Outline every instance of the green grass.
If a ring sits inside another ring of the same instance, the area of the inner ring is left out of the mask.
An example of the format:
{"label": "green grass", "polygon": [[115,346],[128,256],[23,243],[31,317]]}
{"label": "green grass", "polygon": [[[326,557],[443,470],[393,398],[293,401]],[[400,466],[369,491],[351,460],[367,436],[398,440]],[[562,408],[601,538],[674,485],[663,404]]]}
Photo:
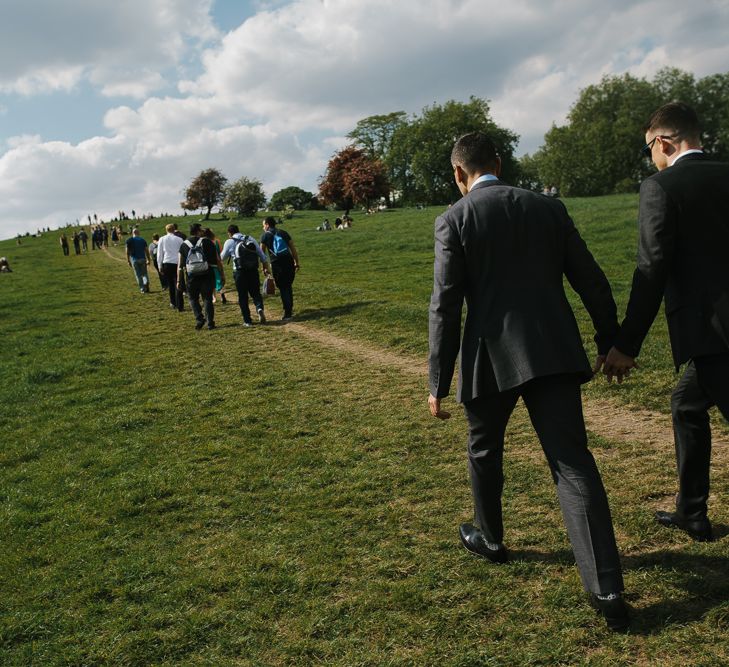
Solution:
{"label": "green grass", "polygon": [[[120,248],[63,258],[55,235],[0,244],[15,273],[0,275],[0,303],[3,362],[0,372],[0,665],[184,664],[189,665],[539,665],[568,664],[715,665],[729,661],[726,540],[701,546],[652,524],[652,509],[669,505],[675,485],[672,445],[616,442],[593,436],[590,441],[608,487],[631,603],[636,610],[633,635],[612,637],[584,601],[547,468],[524,413],[518,410],[508,433],[505,505],[507,540],[516,560],[506,567],[492,567],[468,556],[458,545],[457,525],[470,516],[463,417],[441,424],[427,415],[425,378],[369,362],[276,325],[243,330],[235,304],[217,308],[218,331],[194,331],[192,314],[171,312],[155,281],[152,295],[139,295]],[[345,232],[316,233],[324,213],[304,213],[285,223],[300,249],[302,268],[294,286],[299,323],[422,362],[427,352],[427,305],[431,288],[433,208],[355,217],[355,227]],[[568,208],[612,282],[621,312],[625,307],[635,253],[635,196],[567,201]],[[658,320],[646,344],[639,372],[620,388],[596,381],[585,390],[588,395],[666,411],[674,376],[663,320]],[[712,517],[726,535],[728,474],[724,464],[713,466]],[[141,227],[147,239],[163,225],[152,220]],[[584,311],[577,310],[587,341],[592,337]],[[272,316],[281,315],[277,296],[266,303]],[[240,223],[258,237],[261,220]],[[212,226],[220,234],[228,222],[214,219]]]}

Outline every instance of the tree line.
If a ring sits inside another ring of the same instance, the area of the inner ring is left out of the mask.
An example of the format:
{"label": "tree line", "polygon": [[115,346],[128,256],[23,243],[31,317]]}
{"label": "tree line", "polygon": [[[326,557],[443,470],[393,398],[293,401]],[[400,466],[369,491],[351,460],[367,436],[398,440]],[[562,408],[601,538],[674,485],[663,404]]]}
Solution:
{"label": "tree line", "polygon": [[[359,173],[367,169],[378,177],[369,179],[382,184],[377,193],[388,199],[389,204],[442,204],[457,200],[460,195],[454,184],[450,162],[450,151],[455,140],[464,133],[477,130],[487,132],[499,147],[502,163],[502,177],[508,182],[534,190],[554,185],[566,196],[588,196],[637,191],[641,181],[656,169],[650,162],[640,157],[640,150],[644,144],[644,124],[654,110],[668,101],[680,100],[694,107],[703,123],[703,148],[718,160],[729,161],[729,73],[711,75],[697,80],[692,74],[675,68],[664,68],[651,80],[630,75],[604,77],[599,83],[583,89],[570,109],[565,125],[553,125],[544,138],[544,143],[534,154],[515,159],[514,155],[519,136],[511,130],[498,126],[491,117],[488,101],[472,96],[467,104],[453,101],[424,108],[421,115],[409,116],[401,111],[361,119],[348,135],[353,144],[335,155],[321,184],[320,196],[325,202],[341,204],[364,203],[373,196],[372,192],[360,191],[359,198],[355,197],[357,182],[347,184],[343,163],[357,159]],[[365,158],[372,161],[368,168],[364,163]]]}
{"label": "tree line", "polygon": [[[453,181],[450,153],[456,139],[467,132],[482,131],[490,135],[499,149],[504,181],[538,191],[547,186],[556,186],[562,194],[570,196],[592,196],[636,191],[641,181],[655,170],[651,162],[639,156],[644,142],[643,125],[654,110],[668,101],[680,100],[694,107],[703,123],[703,148],[718,160],[729,161],[729,73],[715,74],[699,79],[681,69],[667,68],[659,71],[652,80],[631,75],[605,76],[599,83],[583,89],[571,107],[564,125],[553,125],[545,135],[543,144],[534,154],[514,157],[520,135],[494,123],[488,101],[474,96],[467,102],[450,101],[425,107],[420,114],[409,115],[402,111],[370,116],[360,120],[347,136],[352,143],[331,156],[316,195],[292,185],[272,195],[267,208],[280,211],[332,207],[348,209],[384,200],[388,206],[443,204],[455,201],[461,196]],[[187,188],[183,209],[207,209],[206,219],[215,205],[234,211],[241,216],[251,216],[267,203],[260,181],[243,177],[231,184],[217,169],[202,171]]]}
{"label": "tree line", "polygon": [[[250,217],[266,205],[267,198],[263,190],[261,181],[253,178],[242,177],[231,183],[217,168],[209,168],[200,172],[185,190],[185,198],[180,204],[184,210],[205,210],[205,220],[209,219],[212,209],[217,206],[226,211],[232,211],[239,217]],[[314,194],[296,186],[289,186],[275,193],[267,204],[270,209],[279,211],[313,209],[321,207],[317,198]]]}

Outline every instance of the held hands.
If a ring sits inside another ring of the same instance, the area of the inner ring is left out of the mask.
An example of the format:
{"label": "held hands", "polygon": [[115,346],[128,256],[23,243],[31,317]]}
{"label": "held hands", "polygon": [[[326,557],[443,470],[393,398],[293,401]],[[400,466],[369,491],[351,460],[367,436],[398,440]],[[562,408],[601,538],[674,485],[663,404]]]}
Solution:
{"label": "held hands", "polygon": [[629,376],[631,370],[639,367],[635,359],[621,352],[617,348],[612,347],[607,355],[597,355],[593,369],[593,373],[598,374],[601,369],[610,384],[615,377],[618,383],[622,383],[623,379]]}
{"label": "held hands", "polygon": [[442,420],[446,420],[451,417],[451,413],[441,409],[441,399],[437,398],[430,394],[428,400],[429,407],[431,415],[437,418]]}

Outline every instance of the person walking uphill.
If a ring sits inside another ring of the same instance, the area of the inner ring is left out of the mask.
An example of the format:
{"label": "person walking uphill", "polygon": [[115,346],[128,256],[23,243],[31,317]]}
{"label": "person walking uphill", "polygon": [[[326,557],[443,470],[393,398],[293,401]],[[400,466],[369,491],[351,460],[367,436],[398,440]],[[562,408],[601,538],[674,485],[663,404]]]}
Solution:
{"label": "person walking uphill", "polygon": [[136,227],[132,232],[132,236],[127,239],[126,244],[126,255],[129,266],[133,268],[141,293],[148,293],[149,289],[148,266],[151,261],[146,241],[139,236],[139,231]]}
{"label": "person walking uphill", "polygon": [[620,332],[604,363],[607,376],[626,374],[636,365],[635,359],[664,299],[670,341],[676,370],[685,363],[683,373],[672,395],[671,407],[679,488],[674,511],[658,510],[654,517],[661,526],[683,530],[695,541],[713,541],[714,535],[708,512],[712,442],[709,409],[714,406],[729,421],[729,211],[729,163],[717,162],[702,151],[699,119],[692,108],[680,102],[672,102],[661,107],[652,114],[645,127],[644,157],[651,159],[658,171],[643,182],[640,189],[639,214],[639,252],[626,313]]}
{"label": "person walking uphill", "polygon": [[[207,321],[207,327],[211,330],[215,328],[213,294],[215,287],[215,278],[214,265],[219,269],[223,286],[225,282],[224,268],[216,248],[211,240],[202,236],[202,226],[198,223],[192,223],[190,227],[190,236],[180,245],[177,279],[178,290],[183,288],[183,272],[187,278],[187,290],[191,308],[196,320],[196,329],[201,329]],[[204,316],[200,304],[201,296],[203,302]]]}
{"label": "person walking uphill", "polygon": [[[496,563],[507,562],[502,514],[503,458],[505,428],[519,398],[523,399],[551,469],[568,534],[583,583],[612,631],[625,631],[628,626],[627,610],[622,598],[623,580],[607,497],[595,462],[588,448],[579,387],[593,375],[571,307],[564,292],[563,275],[567,278],[586,306],[597,331],[596,340],[599,355],[606,354],[618,332],[617,311],[607,279],[586,246],[560,200],[510,186],[499,179],[501,164],[494,143],[480,132],[461,136],[450,155],[456,183],[464,197],[436,220],[434,278],[429,317],[429,409],[434,418],[449,419],[440,402],[448,395],[460,347],[461,360],[457,398],[463,405],[469,426],[468,456],[475,520],[460,526],[460,541],[468,551]],[[467,316],[460,342],[461,316],[464,299],[467,303]]]}
{"label": "person walking uphill", "polygon": [[168,223],[165,228],[167,233],[159,239],[157,246],[157,261],[161,277],[163,277],[169,293],[170,307],[181,312],[184,310],[184,282],[178,289],[178,265],[180,248],[184,240],[178,235],[175,223]]}
{"label": "person walking uphill", "polygon": [[285,231],[276,229],[276,219],[270,216],[265,218],[262,224],[264,232],[260,241],[261,249],[269,255],[273,276],[280,293],[284,313],[281,320],[288,321],[293,318],[293,293],[292,286],[296,273],[300,267],[297,250],[290,235]]}
{"label": "person walking uphill", "polygon": [[234,269],[233,275],[238,295],[238,300],[245,327],[250,327],[252,323],[250,309],[248,303],[249,294],[256,309],[260,324],[265,323],[264,305],[260,290],[260,285],[258,268],[259,260],[262,264],[264,275],[269,275],[270,266],[266,257],[255,240],[250,236],[241,234],[237,225],[232,224],[227,227],[228,237],[224,245],[220,259],[232,258]]}

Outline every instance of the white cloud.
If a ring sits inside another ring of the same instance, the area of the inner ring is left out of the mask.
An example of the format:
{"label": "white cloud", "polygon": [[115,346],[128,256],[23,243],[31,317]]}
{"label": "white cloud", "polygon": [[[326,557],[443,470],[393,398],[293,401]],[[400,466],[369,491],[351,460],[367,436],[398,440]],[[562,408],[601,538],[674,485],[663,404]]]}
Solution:
{"label": "white cloud", "polygon": [[0,92],[27,95],[73,89],[85,78],[107,95],[129,95],[141,98],[164,85],[164,79],[160,72],[176,66],[185,55],[190,41],[198,43],[215,38],[217,34],[209,15],[211,0],[126,0],[119,2],[92,0],[34,0],[30,2],[14,2],[11,10],[3,10],[3,19],[0,23]]}
{"label": "white cloud", "polygon": [[210,0],[129,0],[123,3],[72,0],[62,3],[42,0],[51,21],[58,21],[58,31],[35,25],[24,32],[33,42],[21,58],[5,21],[0,28],[0,89],[30,93],[49,88],[68,89],[85,79],[107,95],[145,96],[175,74],[173,64],[184,69],[206,39],[199,76],[180,75],[179,97],[150,97],[138,105],[111,108],[103,119],[109,135],[77,144],[45,143],[34,137],[14,138],[0,161],[0,196],[6,203],[7,219],[50,220],[58,224],[92,210],[108,216],[119,208],[154,211],[177,209],[185,185],[202,169],[214,165],[232,179],[245,175],[261,179],[268,194],[292,183],[313,190],[332,153],[346,143],[345,135],[361,117],[398,110],[418,113],[425,105],[476,96],[491,99],[494,120],[522,135],[521,150],[536,150],[552,122],[562,123],[579,90],[608,74],[632,73],[650,77],[663,66],[680,67],[701,76],[726,70],[729,48],[723,33],[729,13],[729,0],[715,0],[686,7],[683,0],[615,0],[610,3],[579,0],[401,0],[302,0],[260,3],[261,12],[217,40],[208,15]]}

